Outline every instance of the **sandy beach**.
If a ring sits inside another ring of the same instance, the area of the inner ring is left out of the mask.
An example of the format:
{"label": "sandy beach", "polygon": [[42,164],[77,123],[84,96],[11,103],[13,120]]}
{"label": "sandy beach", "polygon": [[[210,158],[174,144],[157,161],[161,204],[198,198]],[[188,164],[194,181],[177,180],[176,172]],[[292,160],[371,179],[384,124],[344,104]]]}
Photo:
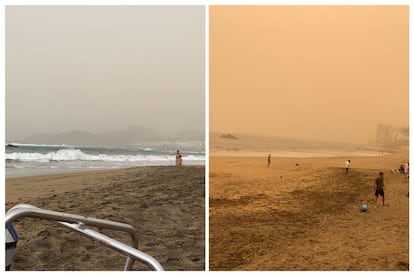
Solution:
{"label": "sandy beach", "polygon": [[[13,178],[6,179],[6,211],[17,204],[26,203],[40,208],[127,223],[135,227],[139,237],[139,249],[157,259],[166,270],[205,270],[205,166],[160,167],[140,167],[123,169]],[[14,225],[20,237],[17,247],[16,258],[11,270],[76,270],[105,271],[122,270],[125,263],[126,257],[99,244],[48,221],[26,218],[16,221]],[[127,234],[115,231],[104,231],[104,233],[130,245],[130,239]],[[149,270],[147,266],[135,262],[133,270]]]}
{"label": "sandy beach", "polygon": [[[209,232],[209,270],[313,271],[317,270],[354,271],[405,271],[409,269],[409,208],[408,185],[403,175],[390,173],[408,160],[408,151],[377,157],[351,157],[350,175],[344,176],[344,167],[345,157],[319,158],[272,158],[271,168],[267,168],[267,154],[261,158],[210,156],[209,206]],[[385,206],[374,207],[374,182],[380,170],[385,172]],[[368,205],[368,212],[360,212],[359,208],[363,203]]]}

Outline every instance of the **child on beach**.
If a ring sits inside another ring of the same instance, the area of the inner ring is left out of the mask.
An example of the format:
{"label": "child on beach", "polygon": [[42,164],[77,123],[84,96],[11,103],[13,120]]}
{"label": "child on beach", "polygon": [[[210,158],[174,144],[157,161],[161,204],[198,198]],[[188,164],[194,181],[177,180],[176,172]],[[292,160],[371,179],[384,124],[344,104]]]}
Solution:
{"label": "child on beach", "polygon": [[375,193],[375,199],[374,206],[377,207],[377,201],[379,194],[382,198],[382,205],[385,206],[384,200],[385,202],[384,187],[384,173],[380,171],[379,175],[380,176],[376,178],[374,187]]}

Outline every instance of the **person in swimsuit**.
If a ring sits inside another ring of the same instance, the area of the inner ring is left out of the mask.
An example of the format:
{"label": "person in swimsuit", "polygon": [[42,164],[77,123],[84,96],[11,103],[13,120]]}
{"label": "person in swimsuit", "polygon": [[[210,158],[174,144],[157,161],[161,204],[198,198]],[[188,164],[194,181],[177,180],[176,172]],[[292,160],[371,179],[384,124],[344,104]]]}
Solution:
{"label": "person in swimsuit", "polygon": [[176,155],[176,164],[177,168],[179,166],[181,166],[182,162],[182,156],[180,152],[178,151],[180,150],[177,150]]}

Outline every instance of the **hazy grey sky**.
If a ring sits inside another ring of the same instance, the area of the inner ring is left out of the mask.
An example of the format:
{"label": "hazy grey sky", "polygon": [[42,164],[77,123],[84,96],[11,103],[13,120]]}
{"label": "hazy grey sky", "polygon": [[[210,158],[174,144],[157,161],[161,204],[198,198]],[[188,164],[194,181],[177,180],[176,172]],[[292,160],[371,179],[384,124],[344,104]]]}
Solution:
{"label": "hazy grey sky", "polygon": [[190,130],[204,131],[205,105],[205,57],[204,6],[7,6],[6,15],[6,139],[16,139],[43,132],[61,132],[74,129],[96,132],[123,128],[132,125],[144,125],[159,131]]}

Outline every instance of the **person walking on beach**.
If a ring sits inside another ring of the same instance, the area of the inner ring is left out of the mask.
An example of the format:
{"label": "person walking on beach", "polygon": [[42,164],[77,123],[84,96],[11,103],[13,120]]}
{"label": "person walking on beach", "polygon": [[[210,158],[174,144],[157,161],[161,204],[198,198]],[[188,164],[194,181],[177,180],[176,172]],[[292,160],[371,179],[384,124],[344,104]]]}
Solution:
{"label": "person walking on beach", "polygon": [[385,206],[385,202],[384,187],[384,173],[380,171],[379,175],[380,176],[376,178],[374,186],[375,194],[375,199],[374,206],[377,207],[377,202],[378,196],[381,196],[382,198],[382,205]]}
{"label": "person walking on beach", "polygon": [[347,175],[349,171],[350,165],[351,160],[346,160],[345,163],[345,175]]}
{"label": "person walking on beach", "polygon": [[271,154],[268,155],[268,161],[267,166],[269,169],[271,162]]}
{"label": "person walking on beach", "polygon": [[181,166],[182,162],[182,156],[179,150],[177,150],[176,155],[176,164],[177,168],[179,166]]}

